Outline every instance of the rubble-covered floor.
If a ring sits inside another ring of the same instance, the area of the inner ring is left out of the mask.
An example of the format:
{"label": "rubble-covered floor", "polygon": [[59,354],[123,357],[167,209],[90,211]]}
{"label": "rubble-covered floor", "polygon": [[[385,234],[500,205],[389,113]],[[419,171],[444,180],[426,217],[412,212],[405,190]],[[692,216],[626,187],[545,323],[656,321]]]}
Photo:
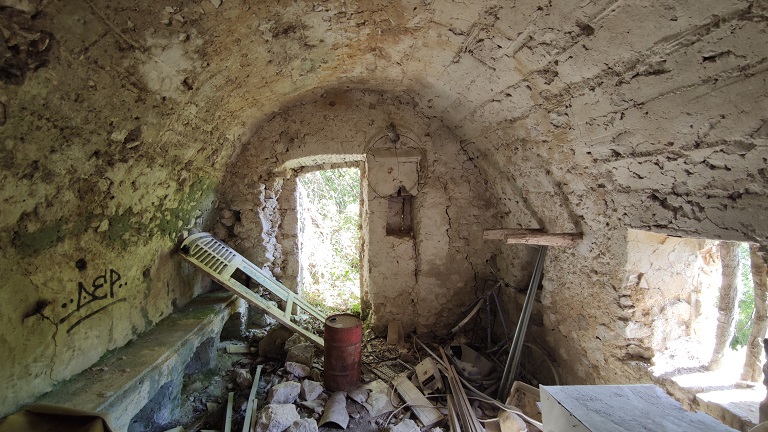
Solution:
{"label": "rubble-covered floor", "polygon": [[[232,430],[242,431],[254,375],[261,366],[254,414],[257,431],[329,431],[343,429],[354,432],[369,432],[387,430],[398,432],[438,430],[449,430],[446,418],[425,427],[411,409],[400,409],[404,402],[391,383],[396,377],[404,373],[424,393],[413,370],[416,365],[431,355],[423,348],[418,348],[414,339],[402,342],[397,346],[388,344],[386,339],[366,333],[362,350],[362,376],[360,388],[346,393],[346,419],[331,416],[331,422],[322,416],[332,393],[323,388],[323,352],[280,326],[273,326],[269,332],[250,329],[248,338],[219,342],[216,364],[207,372],[188,375],[184,383],[178,415],[174,421],[158,425],[149,432],[160,432],[181,426],[184,431],[225,430],[228,392],[233,392]],[[490,356],[479,366],[461,362],[461,346],[471,355],[476,356],[476,352],[459,343],[450,349],[450,342],[443,345],[447,350],[457,354],[457,371],[480,388],[494,394],[495,389],[482,383],[499,381],[501,367]],[[500,430],[497,426],[500,408],[470,397],[475,414],[488,430]],[[445,388],[448,384],[444,382],[427,398],[447,417]],[[438,350],[438,344],[427,344],[431,350]],[[540,421],[540,412],[530,413]],[[536,431],[535,427],[529,424],[527,430]],[[460,337],[453,342],[462,342]]]}

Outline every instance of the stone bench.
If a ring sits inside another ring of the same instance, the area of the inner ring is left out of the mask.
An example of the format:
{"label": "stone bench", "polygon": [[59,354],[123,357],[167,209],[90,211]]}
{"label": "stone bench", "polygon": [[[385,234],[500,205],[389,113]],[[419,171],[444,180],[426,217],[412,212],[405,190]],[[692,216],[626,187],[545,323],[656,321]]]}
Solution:
{"label": "stone bench", "polygon": [[89,369],[60,384],[53,390],[40,398],[37,402],[55,404],[93,411],[105,414],[115,432],[131,431],[144,429],[141,416],[163,416],[162,410],[168,410],[161,402],[178,398],[185,374],[196,373],[211,367],[216,355],[215,349],[221,331],[231,314],[242,310],[244,303],[229,292],[216,292],[202,295],[194,299],[180,311],[174,312],[136,340],[105,355]]}

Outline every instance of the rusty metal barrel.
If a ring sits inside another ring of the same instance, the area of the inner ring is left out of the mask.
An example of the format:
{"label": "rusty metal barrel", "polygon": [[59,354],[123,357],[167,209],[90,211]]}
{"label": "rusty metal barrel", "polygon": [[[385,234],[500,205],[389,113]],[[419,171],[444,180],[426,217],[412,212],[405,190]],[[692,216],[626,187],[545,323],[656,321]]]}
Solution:
{"label": "rusty metal barrel", "polygon": [[354,315],[345,313],[332,315],[325,320],[324,345],[324,384],[326,389],[332,391],[351,391],[360,385],[361,371],[362,321]]}

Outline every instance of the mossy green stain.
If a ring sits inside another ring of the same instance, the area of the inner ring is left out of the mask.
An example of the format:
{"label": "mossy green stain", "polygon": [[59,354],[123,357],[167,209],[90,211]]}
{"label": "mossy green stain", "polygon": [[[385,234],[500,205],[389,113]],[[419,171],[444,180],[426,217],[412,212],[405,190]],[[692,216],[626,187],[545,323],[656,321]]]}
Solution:
{"label": "mossy green stain", "polygon": [[110,225],[107,233],[109,242],[121,248],[127,247],[127,242],[123,239],[124,234],[133,231],[139,236],[148,236],[161,235],[173,239],[181,229],[178,222],[186,223],[196,211],[201,210],[205,205],[205,198],[214,196],[215,182],[205,178],[200,178],[191,183],[187,192],[180,198],[179,205],[172,209],[158,209],[153,218],[148,222],[142,222],[140,214],[129,210],[119,215],[110,218]]}
{"label": "mossy green stain", "polygon": [[22,231],[16,232],[13,238],[13,243],[22,255],[29,255],[41,252],[52,247],[66,236],[67,232],[64,223],[59,222],[49,226],[47,226],[31,232],[24,232]]}
{"label": "mossy green stain", "polygon": [[[199,178],[190,184],[188,190],[181,198],[177,208],[164,210],[158,209],[156,216],[147,223],[142,222],[141,214],[130,209],[109,218],[109,227],[105,233],[109,243],[122,249],[128,247],[128,241],[123,237],[128,233],[135,233],[137,237],[151,237],[158,234],[174,239],[180,230],[179,221],[185,224],[198,211],[202,210],[214,196],[216,183],[212,180],[207,178]],[[59,221],[30,232],[21,230],[14,233],[13,244],[22,256],[28,256],[42,252],[54,246],[70,235],[80,235],[90,227],[95,218],[92,214],[79,219],[73,223],[69,224]]]}
{"label": "mossy green stain", "polygon": [[123,236],[132,230],[136,224],[135,219],[137,219],[137,214],[130,210],[126,210],[125,212],[112,216],[109,220],[109,227],[106,233],[108,241],[113,244],[124,248],[127,244]]}

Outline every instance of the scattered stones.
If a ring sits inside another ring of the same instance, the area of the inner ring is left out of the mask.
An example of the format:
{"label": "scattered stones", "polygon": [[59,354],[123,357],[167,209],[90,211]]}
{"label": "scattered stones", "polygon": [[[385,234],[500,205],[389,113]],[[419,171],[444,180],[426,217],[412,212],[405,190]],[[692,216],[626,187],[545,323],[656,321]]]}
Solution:
{"label": "scattered stones", "polygon": [[291,347],[287,348],[287,354],[286,361],[291,362],[298,363],[306,366],[311,367],[312,365],[314,354],[314,348],[311,344],[305,343],[301,343]]}
{"label": "scattered stones", "polygon": [[310,375],[311,371],[310,367],[303,364],[298,363],[289,361],[285,363],[285,369],[296,377],[299,378],[304,378]]}
{"label": "scattered stones", "polygon": [[294,405],[290,404],[269,404],[264,407],[260,413],[257,425],[256,430],[264,432],[282,432],[296,421],[300,420],[299,415]]}
{"label": "scattered stones", "polygon": [[393,432],[420,432],[420,428],[418,426],[414,421],[409,419],[406,419],[396,425],[387,427],[384,431]]}
{"label": "scattered stones", "polygon": [[238,387],[242,389],[250,389],[253,383],[253,379],[250,372],[246,369],[238,368],[234,370],[235,381]]}
{"label": "scattered stones", "polygon": [[286,432],[318,432],[318,426],[316,420],[309,418],[305,418],[293,422]]}
{"label": "scattered stones", "polygon": [[285,352],[284,349],[285,344],[288,339],[293,333],[288,329],[282,326],[277,326],[268,332],[266,336],[259,342],[259,355],[263,357],[274,358],[279,358],[283,356]]}
{"label": "scattered stones", "polygon": [[300,335],[296,333],[294,333],[288,339],[285,344],[285,350],[289,350],[294,347],[301,344],[308,344],[309,342]]}
{"label": "scattered stones", "polygon": [[318,382],[307,379],[309,380],[304,380],[301,384],[300,394],[302,399],[306,401],[311,401],[316,399],[324,390],[323,386]]}
{"label": "scattered stones", "polygon": [[272,404],[292,404],[297,398],[300,392],[301,385],[297,382],[291,381],[287,381],[273,386],[270,390],[267,400]]}
{"label": "scattered stones", "polygon": [[323,413],[324,411],[325,402],[318,399],[308,401],[303,401],[298,404],[305,408],[312,410],[315,414],[319,415]]}
{"label": "scattered stones", "polygon": [[499,421],[499,425],[502,432],[522,432],[527,431],[527,427],[524,421],[519,416],[514,413],[503,410],[498,414]]}

